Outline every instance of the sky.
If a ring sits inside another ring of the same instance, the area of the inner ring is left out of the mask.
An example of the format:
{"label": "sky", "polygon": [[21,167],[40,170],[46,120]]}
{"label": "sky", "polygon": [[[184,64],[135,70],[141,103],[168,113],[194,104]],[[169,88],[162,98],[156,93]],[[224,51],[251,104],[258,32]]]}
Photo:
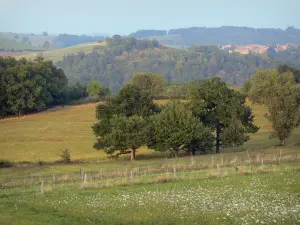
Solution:
{"label": "sky", "polygon": [[243,26],[261,28],[280,28],[284,29],[291,25],[300,29],[300,0],[103,0],[0,0],[0,31],[5,32],[32,33],[39,33],[46,31],[50,34],[68,33],[73,34],[93,34],[98,33],[126,35],[141,29],[162,29],[167,30],[176,28],[197,27]]}

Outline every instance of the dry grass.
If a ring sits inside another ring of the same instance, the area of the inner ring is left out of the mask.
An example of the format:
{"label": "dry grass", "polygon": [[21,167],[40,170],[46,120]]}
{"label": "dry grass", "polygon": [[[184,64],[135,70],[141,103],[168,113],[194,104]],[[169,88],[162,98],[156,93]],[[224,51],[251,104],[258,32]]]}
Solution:
{"label": "dry grass", "polygon": [[[71,150],[71,160],[89,160],[93,161],[105,158],[107,157],[102,151],[97,151],[92,147],[95,141],[91,126],[96,122],[95,113],[96,104],[87,104],[86,105],[59,107],[54,108],[45,112],[0,120],[0,159],[4,159],[16,162],[25,161],[35,162],[42,161],[51,162],[59,159],[59,151],[67,148]],[[269,148],[279,143],[276,139],[269,140],[271,125],[264,116],[266,110],[264,106],[251,104],[255,117],[255,121],[261,128],[258,133],[252,135],[251,140],[242,147],[235,149],[226,149],[222,151],[226,152],[241,151],[247,149],[250,151],[259,153],[261,149]],[[297,146],[299,143],[300,129],[296,129],[287,144]],[[148,155],[151,152],[146,148],[142,148],[138,150],[138,154]],[[165,104],[168,100],[157,100],[157,104]],[[252,160],[258,160],[256,155]],[[234,163],[234,159],[231,158],[232,163]],[[282,155],[282,157],[291,157]],[[273,151],[272,149],[267,151]]]}
{"label": "dry grass", "polygon": [[[51,61],[55,62],[59,61],[63,59],[63,56],[70,54],[75,54],[81,52],[87,53],[91,53],[95,47],[100,48],[96,51],[104,51],[105,47],[106,47],[106,43],[104,42],[99,43],[95,42],[95,43],[84,44],[72,46],[70,47],[45,51],[41,53],[44,58],[48,60],[53,60]],[[34,59],[39,53],[35,53],[26,55],[24,56],[29,59]]]}

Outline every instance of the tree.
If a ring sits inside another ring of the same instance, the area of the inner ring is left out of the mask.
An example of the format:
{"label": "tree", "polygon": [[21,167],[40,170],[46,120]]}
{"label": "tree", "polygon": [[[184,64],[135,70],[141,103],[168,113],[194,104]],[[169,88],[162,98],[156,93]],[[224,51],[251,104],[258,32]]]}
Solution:
{"label": "tree", "polygon": [[282,64],[278,66],[277,69],[278,73],[280,74],[284,73],[289,72],[293,73],[295,81],[296,82],[300,82],[300,69],[297,69],[288,65],[284,64]]}
{"label": "tree", "polygon": [[223,131],[231,125],[232,118],[236,117],[240,122],[242,126],[246,133],[253,133],[257,132],[258,128],[253,122],[253,118],[252,111],[249,107],[245,105],[246,100],[246,96],[239,93],[233,90],[228,88],[225,83],[220,80],[220,78],[215,78],[211,79],[195,81],[191,86],[190,91],[190,103],[195,116],[197,116],[203,124],[211,128],[216,134],[215,138],[216,146],[216,153],[220,153],[220,146],[222,145],[226,146],[226,144],[222,143],[221,136]]}
{"label": "tree", "polygon": [[251,88],[249,94],[251,98],[257,103],[264,104],[268,107],[268,112],[266,115],[267,119],[272,123],[272,127],[273,131],[271,137],[275,137],[279,139],[281,144],[285,144],[286,139],[290,136],[294,128],[300,125],[300,94],[299,87],[297,87],[295,83],[294,76],[291,72],[288,72],[280,74],[277,70],[273,69],[268,70],[259,70],[252,76],[251,81]]}
{"label": "tree", "polygon": [[157,74],[153,73],[143,72],[139,72],[134,75],[132,79],[132,83],[139,88],[143,90],[146,90],[150,92],[152,96],[156,96],[163,93],[163,92],[165,85],[166,82],[164,78]]}
{"label": "tree", "polygon": [[196,147],[197,142],[200,147],[199,143],[203,146],[207,145],[211,147],[213,140],[209,137],[211,137],[210,130],[203,125],[188,107],[187,104],[177,101],[173,101],[175,102],[170,102],[164,107],[160,113],[155,115],[151,117],[151,128],[152,130],[149,141],[148,146],[149,147],[158,151],[170,151],[174,153],[178,156],[178,153],[180,149],[187,151],[191,151],[195,152],[196,148],[191,149],[192,146]]}
{"label": "tree", "polygon": [[65,102],[65,91],[67,87],[67,79],[63,71],[63,70],[56,68],[51,61],[46,61],[42,58],[37,58],[33,61],[29,61],[24,58],[18,60],[11,58],[0,58],[0,108],[0,112],[3,113],[15,115],[19,115],[41,110],[47,107],[63,103]]}
{"label": "tree", "polygon": [[49,49],[50,48],[50,44],[49,41],[45,41],[42,47],[45,49]]}
{"label": "tree", "polygon": [[98,98],[100,96],[102,87],[101,83],[97,81],[92,81],[88,84],[87,89],[87,93],[94,98]]}
{"label": "tree", "polygon": [[148,123],[143,117],[135,115],[129,117],[123,116],[114,115],[109,121],[109,125],[108,129],[99,129],[99,133],[102,133],[100,138],[94,146],[98,149],[104,149],[105,153],[111,156],[116,157],[122,154],[126,154],[131,153],[130,159],[133,160],[135,159],[136,151],[138,148],[146,144],[147,142]]}
{"label": "tree", "polygon": [[224,128],[224,129],[221,135],[221,141],[223,146],[226,147],[232,147],[233,149],[238,146],[242,145],[247,141],[250,139],[247,133],[240,120],[233,116],[228,126]]}
{"label": "tree", "polygon": [[48,36],[48,34],[45,30],[43,33],[43,36]]}
{"label": "tree", "polygon": [[[158,106],[153,103],[152,98],[149,92],[141,90],[130,84],[126,84],[120,91],[118,95],[108,98],[105,104],[99,104],[96,109],[96,117],[100,121],[93,125],[93,130],[97,140],[93,147],[99,150],[102,149],[108,154],[114,154],[117,150],[119,151],[116,156],[129,153],[128,149],[131,148],[132,156],[131,160],[135,158],[135,154],[136,148],[147,142],[143,133],[139,134],[137,133],[146,131],[144,119],[146,121],[150,116],[159,111]],[[118,143],[117,138],[122,138],[122,142]],[[125,141],[126,138],[130,138],[134,140]],[[119,132],[123,132],[122,137],[120,133],[116,134],[117,130]],[[136,139],[130,135],[137,135]],[[134,146],[132,141],[135,141]]]}

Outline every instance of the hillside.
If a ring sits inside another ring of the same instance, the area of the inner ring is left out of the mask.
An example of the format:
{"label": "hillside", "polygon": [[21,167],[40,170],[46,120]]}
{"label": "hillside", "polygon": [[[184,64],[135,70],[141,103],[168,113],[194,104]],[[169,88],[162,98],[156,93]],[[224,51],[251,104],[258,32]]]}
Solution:
{"label": "hillside", "polygon": [[[59,159],[59,151],[67,148],[71,150],[71,155],[74,160],[96,160],[105,158],[104,152],[97,152],[93,147],[95,140],[91,127],[96,120],[95,115],[95,108],[96,104],[88,104],[86,105],[59,107],[41,113],[7,119],[0,120],[0,158],[18,162],[23,161],[54,161]],[[274,139],[269,139],[271,129],[271,125],[264,116],[266,111],[264,107],[259,105],[252,105],[256,123],[260,126],[259,132],[253,135],[250,141],[245,144],[242,148],[253,149],[261,149],[277,145],[278,141]],[[289,140],[287,144],[292,145],[299,144],[300,127],[298,128]],[[140,149],[137,154],[150,154],[149,150],[145,149]],[[164,103],[164,101],[158,101],[158,103]],[[225,151],[232,151],[230,149]]]}
{"label": "hillside", "polygon": [[12,40],[21,43],[24,38],[28,39],[27,41],[31,43],[31,45],[35,46],[36,47],[40,47],[47,41],[51,43],[57,37],[52,35],[46,36],[38,34],[26,34],[7,32],[0,32],[0,38],[2,38]]}
{"label": "hillside", "polygon": [[168,83],[184,83],[192,80],[216,77],[221,77],[223,81],[229,82],[235,85],[239,85],[243,83],[245,79],[250,77],[257,69],[273,68],[283,63],[287,63],[300,68],[300,48],[290,48],[284,51],[276,51],[272,48],[264,54],[242,54],[235,52],[231,52],[226,49],[223,50],[216,46],[195,46],[185,50],[181,49],[169,48],[159,45],[157,40],[136,39],[127,37],[114,36],[108,44],[105,53],[99,52],[95,52],[88,54],[78,54],[66,56],[63,60],[57,63],[65,72],[71,84],[78,82],[87,83],[93,80],[97,80],[109,87],[113,92],[117,92],[121,86],[129,81],[134,74],[141,71],[158,73],[166,79]]}
{"label": "hillside", "polygon": [[[214,28],[200,27],[183,28],[167,30],[163,31],[151,30],[141,30],[131,34],[130,36],[138,38],[152,38],[156,36],[158,40],[162,40],[162,42],[162,43],[172,45],[179,45],[179,46],[183,44],[187,46],[200,45],[221,45],[234,44],[238,45],[257,44],[265,45],[276,44],[288,44],[286,43],[300,44],[300,29],[296,29],[293,27],[289,27],[284,30],[280,29],[266,28],[261,28],[257,29],[248,27],[223,26]],[[178,39],[180,39],[180,43],[178,43]],[[161,38],[163,38],[167,41],[165,41]]]}
{"label": "hillside", "polygon": [[50,50],[39,53],[26,54],[28,55],[24,56],[29,59],[34,59],[35,57],[40,55],[41,56],[48,60],[53,60],[51,61],[55,62],[63,60],[63,57],[71,54],[75,54],[81,52],[86,53],[86,54],[90,53],[94,50],[96,50],[98,52],[104,52],[106,44],[105,42],[100,42],[102,43],[92,43],[77,45],[70,47],[65,48],[57,49]]}
{"label": "hillside", "polygon": [[8,51],[6,52],[14,51],[18,52],[27,51],[39,51],[43,50],[42,48],[38,47],[28,44],[21,43],[14,40],[4,39],[0,37],[0,51]]}

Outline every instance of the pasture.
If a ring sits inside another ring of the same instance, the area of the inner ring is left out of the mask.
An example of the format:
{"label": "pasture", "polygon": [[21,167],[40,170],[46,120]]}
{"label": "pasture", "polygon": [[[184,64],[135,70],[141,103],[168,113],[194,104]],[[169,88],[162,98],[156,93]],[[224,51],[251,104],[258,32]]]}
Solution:
{"label": "pasture", "polygon": [[[131,176],[123,173],[123,177],[113,178],[104,178],[81,180],[79,172],[77,181],[53,180],[43,183],[41,188],[41,177],[33,177],[38,183],[25,184],[25,177],[23,177],[24,182],[20,187],[8,188],[2,187],[0,194],[0,224],[24,224],[28,225],[47,224],[298,224],[300,220],[300,169],[299,164],[291,162],[287,164],[253,165],[238,166],[239,172],[233,167],[221,167],[219,176],[216,175],[216,168],[210,168],[186,171],[179,168],[175,175],[172,171],[159,174],[147,174],[134,177],[134,182]],[[2,185],[6,184],[1,174]],[[33,178],[28,177],[28,182]]]}
{"label": "pasture", "polygon": [[[103,152],[94,150],[93,147],[95,140],[91,127],[96,121],[95,116],[95,110],[96,104],[87,104],[85,105],[57,107],[41,113],[0,120],[0,152],[0,159],[4,159],[16,162],[27,161],[36,162],[41,161],[52,162],[59,159],[59,151],[67,148],[71,150],[71,154],[72,160],[89,161],[95,161],[106,158]],[[264,116],[266,110],[262,105],[252,105],[256,123],[260,126],[259,132],[253,135],[250,140],[243,146],[234,150],[241,151],[246,149],[250,150],[256,150],[268,148],[277,145],[278,141],[274,139],[269,139],[271,129],[271,125]],[[295,146],[299,145],[300,128],[297,128],[287,143],[288,145]],[[152,154],[152,152],[145,148],[140,148],[136,154]],[[223,149],[223,152],[232,152],[234,149]],[[166,100],[159,100],[158,103],[163,104]]]}
{"label": "pasture", "polygon": [[[300,129],[295,130],[286,147],[276,147],[278,140],[269,139],[271,126],[264,116],[266,109],[260,105],[252,105],[256,122],[260,127],[260,131],[251,137],[251,140],[242,147],[234,149],[222,149],[222,154],[210,154],[191,157],[167,158],[162,154],[143,148],[138,150],[137,160],[132,162],[125,156],[117,160],[107,160],[105,154],[94,150],[92,146],[95,140],[91,127],[95,120],[95,104],[85,104],[85,105],[57,107],[41,113],[0,120],[0,158],[16,162],[40,162],[39,165],[20,164],[16,167],[0,169],[0,224],[10,225],[69,224],[212,224],[300,224],[300,164],[299,143]],[[72,164],[51,164],[59,158],[59,151],[67,148],[71,150]],[[166,100],[160,100],[156,102],[163,105]]]}
{"label": "pasture", "polygon": [[36,54],[36,53],[31,54],[24,56],[28,59],[32,59],[36,58],[37,55],[40,55],[46,59],[55,62],[59,61],[63,59],[63,56],[70,54],[75,54],[81,52],[87,53],[91,53],[95,48],[97,52],[104,52],[104,51],[106,44],[107,43],[103,42],[101,43],[96,43],[82,44],[69,47],[66,48],[56,49],[45,51],[41,53]]}

